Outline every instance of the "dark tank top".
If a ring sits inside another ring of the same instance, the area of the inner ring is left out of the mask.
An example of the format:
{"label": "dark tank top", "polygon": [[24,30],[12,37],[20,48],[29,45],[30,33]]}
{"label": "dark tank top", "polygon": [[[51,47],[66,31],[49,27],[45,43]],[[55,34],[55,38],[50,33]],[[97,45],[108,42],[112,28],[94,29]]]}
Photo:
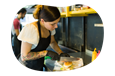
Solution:
{"label": "dark tank top", "polygon": [[[51,32],[50,35],[46,38],[42,38],[41,35],[41,30],[40,26],[41,28],[40,23],[39,21],[37,22],[38,26],[39,34],[40,38],[39,42],[35,49],[32,49],[31,52],[39,52],[45,50],[47,50],[45,49],[49,46],[51,39]],[[39,59],[26,61],[26,66],[31,69],[42,71],[43,70],[44,62],[44,57],[40,58]],[[50,32],[50,31],[49,30],[49,32]]]}

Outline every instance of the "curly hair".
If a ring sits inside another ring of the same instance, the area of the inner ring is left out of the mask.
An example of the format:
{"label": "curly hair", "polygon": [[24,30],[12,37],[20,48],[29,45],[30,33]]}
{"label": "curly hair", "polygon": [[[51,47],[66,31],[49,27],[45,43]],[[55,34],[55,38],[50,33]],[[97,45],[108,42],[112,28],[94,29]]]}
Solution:
{"label": "curly hair", "polygon": [[37,5],[36,8],[33,13],[33,17],[36,19],[40,19],[38,20],[44,19],[44,21],[49,22],[53,21],[59,18],[60,17],[60,13],[57,7],[50,6],[42,5]]}

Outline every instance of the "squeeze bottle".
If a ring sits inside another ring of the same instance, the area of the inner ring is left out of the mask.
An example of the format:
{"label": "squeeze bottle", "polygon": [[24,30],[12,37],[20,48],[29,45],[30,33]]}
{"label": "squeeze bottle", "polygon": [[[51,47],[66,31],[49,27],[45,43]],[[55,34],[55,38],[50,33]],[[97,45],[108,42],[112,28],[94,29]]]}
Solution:
{"label": "squeeze bottle", "polygon": [[92,54],[92,64],[94,64],[94,60],[97,60],[97,55],[96,48],[95,48]]}

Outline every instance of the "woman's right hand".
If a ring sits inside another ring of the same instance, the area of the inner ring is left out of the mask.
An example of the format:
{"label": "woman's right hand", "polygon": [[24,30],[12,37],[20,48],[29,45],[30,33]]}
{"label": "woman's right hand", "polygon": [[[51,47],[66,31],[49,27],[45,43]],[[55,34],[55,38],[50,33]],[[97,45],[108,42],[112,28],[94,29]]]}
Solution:
{"label": "woman's right hand", "polygon": [[55,52],[47,50],[48,51],[46,55],[46,56],[50,56],[52,59],[53,60],[59,60],[60,58],[60,56]]}

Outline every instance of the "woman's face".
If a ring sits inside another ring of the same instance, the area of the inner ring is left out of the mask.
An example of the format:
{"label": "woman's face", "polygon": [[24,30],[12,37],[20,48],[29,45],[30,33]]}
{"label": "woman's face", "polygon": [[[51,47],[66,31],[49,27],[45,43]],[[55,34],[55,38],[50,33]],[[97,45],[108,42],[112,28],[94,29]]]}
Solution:
{"label": "woman's face", "polygon": [[44,27],[49,30],[52,31],[57,28],[58,28],[57,22],[58,23],[60,19],[59,17],[57,20],[50,22],[45,22],[44,20]]}

